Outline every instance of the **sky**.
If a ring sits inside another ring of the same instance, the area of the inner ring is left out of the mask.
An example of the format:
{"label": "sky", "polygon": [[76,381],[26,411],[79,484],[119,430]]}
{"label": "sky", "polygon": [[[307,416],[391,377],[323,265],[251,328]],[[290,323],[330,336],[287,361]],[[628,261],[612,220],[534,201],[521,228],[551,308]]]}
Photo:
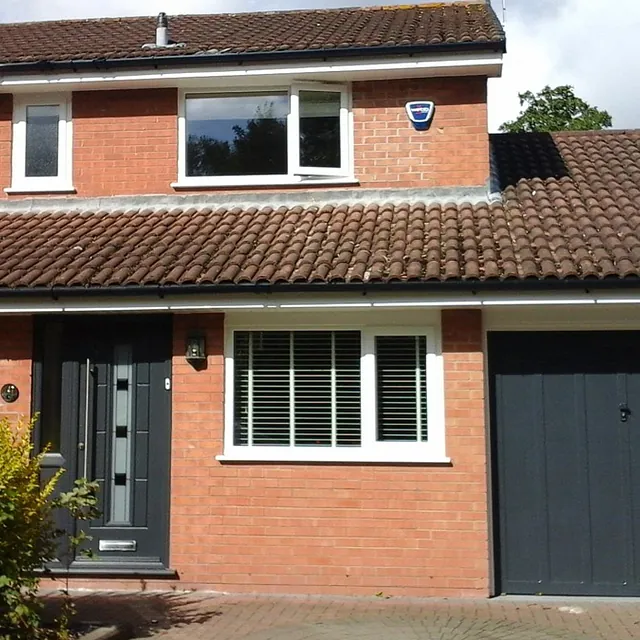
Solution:
{"label": "sky", "polygon": [[[554,86],[565,84],[573,85],[577,95],[593,105],[606,110],[612,115],[614,128],[640,128],[640,46],[637,41],[640,33],[640,0],[506,0],[507,53],[502,77],[489,82],[489,111],[490,129],[495,132],[501,123],[518,115],[520,108],[517,93],[527,90],[538,91],[546,85]],[[111,0],[107,3],[95,0],[0,0],[0,22],[10,22],[67,18],[143,15],[156,15],[160,10],[169,13],[211,13],[227,11],[246,11],[386,4],[393,4],[394,0],[236,0],[233,4],[220,0]],[[498,14],[502,18],[502,0],[491,0]],[[395,0],[398,5],[407,0]]]}

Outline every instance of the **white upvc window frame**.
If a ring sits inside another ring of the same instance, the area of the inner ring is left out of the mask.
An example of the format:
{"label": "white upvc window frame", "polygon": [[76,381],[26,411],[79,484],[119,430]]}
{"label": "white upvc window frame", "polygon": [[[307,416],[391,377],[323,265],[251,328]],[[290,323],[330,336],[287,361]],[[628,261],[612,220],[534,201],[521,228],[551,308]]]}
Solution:
{"label": "white upvc window frame", "polygon": [[[353,120],[351,110],[351,93],[349,84],[306,83],[294,83],[285,86],[281,85],[213,90],[180,90],[178,97],[178,180],[170,186],[177,188],[191,188],[229,186],[267,186],[326,183],[349,184],[355,183],[353,164]],[[187,176],[187,155],[186,151],[187,139],[186,102],[189,97],[214,97],[221,94],[287,92],[289,99],[289,112],[287,116],[287,137],[288,169],[286,174],[233,176]],[[340,168],[303,167],[299,163],[300,151],[299,95],[301,91],[332,91],[340,94],[340,142],[341,164]]]}
{"label": "white upvc window frame", "polygon": [[[216,457],[220,462],[231,461],[298,462],[420,464],[447,464],[451,462],[446,455],[444,397],[444,370],[440,332],[435,326],[379,327],[351,325],[331,326],[303,326],[279,325],[262,327],[244,326],[227,327],[225,342],[225,402],[224,453]],[[357,447],[331,447],[242,445],[234,445],[234,349],[235,333],[243,331],[359,331],[361,336],[361,445]],[[375,336],[424,336],[426,340],[426,355],[428,440],[407,442],[377,440],[377,407]]]}
{"label": "white upvc window frame", "polygon": [[[13,111],[12,168],[12,178],[11,187],[4,190],[8,192],[73,192],[72,175],[73,168],[72,107],[72,101],[71,94],[62,93],[15,95]],[[44,105],[58,107],[59,120],[58,129],[58,175],[47,177],[26,177],[27,108]]]}

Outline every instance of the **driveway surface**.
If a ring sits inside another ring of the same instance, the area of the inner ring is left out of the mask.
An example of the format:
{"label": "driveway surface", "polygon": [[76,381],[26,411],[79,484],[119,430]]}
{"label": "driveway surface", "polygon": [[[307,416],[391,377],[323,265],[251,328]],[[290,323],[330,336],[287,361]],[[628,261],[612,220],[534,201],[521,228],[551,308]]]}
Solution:
{"label": "driveway surface", "polygon": [[[514,640],[623,640],[640,637],[640,600],[585,599],[499,598],[488,600],[418,599],[377,597],[361,598],[229,595],[173,592],[169,593],[75,592],[73,596],[81,618],[88,621],[127,622],[135,628],[135,638],[155,638],[162,640]],[[52,603],[58,599],[48,595],[47,600]]]}

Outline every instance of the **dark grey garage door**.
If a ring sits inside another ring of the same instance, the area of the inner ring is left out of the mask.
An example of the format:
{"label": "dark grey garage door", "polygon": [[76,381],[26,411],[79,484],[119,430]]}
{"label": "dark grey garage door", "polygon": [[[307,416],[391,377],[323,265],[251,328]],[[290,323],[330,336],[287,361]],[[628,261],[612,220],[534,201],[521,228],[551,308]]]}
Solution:
{"label": "dark grey garage door", "polygon": [[640,595],[640,332],[489,333],[489,353],[496,535],[497,586],[501,592],[514,594],[595,595]]}

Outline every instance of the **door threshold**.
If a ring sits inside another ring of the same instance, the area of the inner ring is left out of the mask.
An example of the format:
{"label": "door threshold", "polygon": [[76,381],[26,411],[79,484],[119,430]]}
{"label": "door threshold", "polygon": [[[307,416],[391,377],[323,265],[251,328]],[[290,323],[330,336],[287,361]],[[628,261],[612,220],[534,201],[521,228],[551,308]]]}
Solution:
{"label": "door threshold", "polygon": [[42,569],[35,572],[40,576],[45,577],[49,576],[58,578],[61,577],[90,577],[103,578],[118,577],[133,578],[142,577],[166,579],[175,579],[179,576],[176,570],[163,567],[143,566],[118,566],[110,565],[108,566],[91,566],[73,567],[66,569],[57,567],[48,569]]}

